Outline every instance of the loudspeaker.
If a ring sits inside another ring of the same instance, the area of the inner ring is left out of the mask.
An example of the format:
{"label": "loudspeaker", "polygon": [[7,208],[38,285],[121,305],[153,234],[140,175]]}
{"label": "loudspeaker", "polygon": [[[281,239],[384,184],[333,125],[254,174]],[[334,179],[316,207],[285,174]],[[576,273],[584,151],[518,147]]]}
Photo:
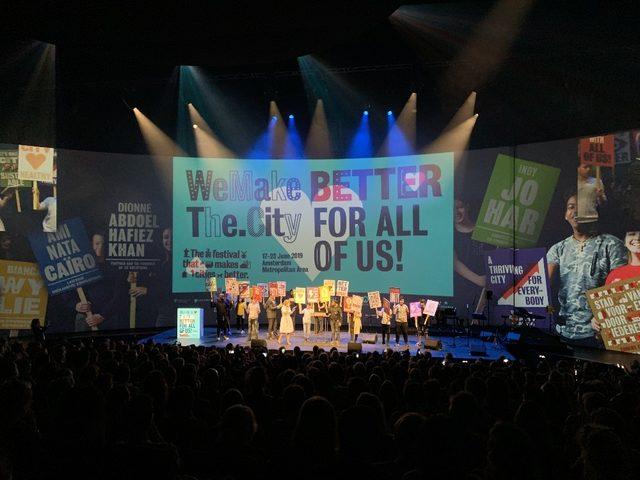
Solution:
{"label": "loudspeaker", "polygon": [[377,342],[377,334],[360,334],[360,338],[363,344],[376,344]]}
{"label": "loudspeaker", "polygon": [[251,348],[254,349],[267,349],[267,341],[263,339],[252,339],[251,342]]}
{"label": "loudspeaker", "polygon": [[424,343],[424,345],[425,349],[434,350],[441,350],[442,348],[442,343],[440,340],[436,340],[430,339],[427,338]]}
{"label": "loudspeaker", "polygon": [[347,348],[347,352],[350,353],[360,353],[362,350],[362,344],[357,342],[349,342]]}
{"label": "loudspeaker", "polygon": [[475,356],[487,356],[486,347],[484,343],[478,343],[480,344],[475,344],[470,347],[470,355]]}

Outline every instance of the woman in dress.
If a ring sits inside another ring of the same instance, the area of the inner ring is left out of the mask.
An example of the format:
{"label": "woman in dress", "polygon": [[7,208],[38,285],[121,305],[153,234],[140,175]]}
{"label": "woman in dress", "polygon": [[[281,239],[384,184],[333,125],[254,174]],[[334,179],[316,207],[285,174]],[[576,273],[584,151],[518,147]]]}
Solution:
{"label": "woman in dress", "polygon": [[290,299],[284,300],[284,303],[280,305],[282,315],[281,319],[279,332],[278,339],[278,344],[280,344],[283,333],[286,338],[286,345],[289,346],[291,345],[290,340],[290,334],[294,332],[293,320],[291,316],[295,311],[296,307],[294,305],[293,310],[290,306],[291,302]]}

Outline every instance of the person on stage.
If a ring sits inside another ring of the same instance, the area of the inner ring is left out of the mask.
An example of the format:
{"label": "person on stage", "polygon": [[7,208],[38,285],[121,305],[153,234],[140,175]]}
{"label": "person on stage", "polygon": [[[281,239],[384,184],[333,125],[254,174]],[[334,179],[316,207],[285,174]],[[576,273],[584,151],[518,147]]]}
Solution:
{"label": "person on stage", "polygon": [[556,323],[556,330],[564,339],[587,346],[598,346],[596,339],[597,325],[590,310],[585,293],[588,290],[603,286],[610,271],[627,264],[627,253],[621,240],[610,234],[600,234],[593,227],[595,223],[579,223],[577,217],[577,196],[573,192],[566,201],[565,219],[572,228],[572,235],[552,246],[547,253],[548,272],[550,280],[556,271],[560,274],[560,285],[558,293],[559,315],[565,324]]}
{"label": "person on stage", "polygon": [[424,336],[425,341],[428,334],[428,316],[424,313],[424,309],[426,305],[426,299],[420,299],[420,309],[421,315],[417,317],[414,317],[417,339],[417,346],[422,345],[421,340]]}
{"label": "person on stage", "polygon": [[353,338],[353,329],[354,325],[353,316],[353,310],[351,306],[351,297],[343,297],[343,309],[347,316],[347,322],[349,335],[352,340]]}
{"label": "person on stage", "polygon": [[279,306],[282,315],[281,318],[280,327],[278,337],[278,344],[280,344],[283,333],[286,338],[286,345],[289,346],[291,345],[290,340],[290,334],[294,332],[293,321],[291,315],[296,311],[296,307],[291,308],[291,303],[290,299],[286,299],[283,304]]}
{"label": "person on stage", "polygon": [[640,277],[640,230],[636,230],[631,227],[627,229],[625,237],[625,246],[628,251],[628,263],[611,271],[607,277],[606,282],[607,285],[618,281],[630,279],[636,277]]}
{"label": "person on stage", "polygon": [[405,347],[408,345],[408,325],[409,307],[405,304],[404,299],[402,296],[399,300],[399,304],[394,305],[394,312],[396,319],[396,347],[399,343],[400,332],[402,332]]}
{"label": "person on stage", "polygon": [[340,330],[342,323],[342,309],[336,300],[333,300],[331,303],[328,314],[329,314],[330,325],[332,332],[332,342],[338,345],[340,336]]}
{"label": "person on stage", "polygon": [[392,311],[388,302],[383,302],[383,307],[376,312],[377,316],[381,318],[382,336],[382,344],[384,345],[386,344],[386,340],[390,342],[390,331]]}
{"label": "person on stage", "polygon": [[237,303],[235,311],[236,315],[236,329],[241,332],[239,333],[243,336],[245,332],[244,329],[245,322],[247,318],[247,310],[249,299],[239,299]]}
{"label": "person on stage", "polygon": [[351,333],[351,342],[357,342],[360,333],[362,328],[362,309],[354,309],[352,313],[352,324],[353,322]]}
{"label": "person on stage", "polygon": [[275,300],[275,298],[271,292],[264,305],[268,322],[268,332],[267,339],[275,338],[275,328],[277,312],[278,309]]}
{"label": "person on stage", "polygon": [[303,316],[302,320],[303,328],[303,336],[305,341],[310,341],[312,317],[314,313],[314,309],[312,304],[307,304],[301,312]]}
{"label": "person on stage", "polygon": [[259,335],[259,317],[261,309],[260,302],[254,299],[252,299],[244,311],[248,314],[248,335],[250,340],[258,339]]}
{"label": "person on stage", "polygon": [[214,308],[216,309],[217,321],[217,338],[219,342],[222,337],[225,341],[229,339],[227,335],[229,328],[229,306],[226,300],[225,294],[222,292],[219,296]]}

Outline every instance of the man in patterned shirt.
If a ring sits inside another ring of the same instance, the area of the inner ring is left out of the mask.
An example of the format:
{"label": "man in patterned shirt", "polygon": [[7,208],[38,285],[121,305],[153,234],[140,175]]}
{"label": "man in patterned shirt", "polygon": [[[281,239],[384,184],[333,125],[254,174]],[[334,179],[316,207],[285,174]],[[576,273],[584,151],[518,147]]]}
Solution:
{"label": "man in patterned shirt", "polygon": [[559,314],[565,321],[565,325],[556,325],[556,330],[563,338],[588,345],[595,345],[595,331],[593,317],[585,295],[585,291],[604,285],[607,276],[611,270],[627,263],[627,255],[625,247],[621,240],[611,234],[600,234],[589,230],[589,225],[577,223],[577,201],[575,193],[567,199],[565,219],[572,227],[573,235],[557,243],[550,248],[547,254],[549,277],[553,277],[554,272],[558,271],[560,279],[558,298],[560,307]]}

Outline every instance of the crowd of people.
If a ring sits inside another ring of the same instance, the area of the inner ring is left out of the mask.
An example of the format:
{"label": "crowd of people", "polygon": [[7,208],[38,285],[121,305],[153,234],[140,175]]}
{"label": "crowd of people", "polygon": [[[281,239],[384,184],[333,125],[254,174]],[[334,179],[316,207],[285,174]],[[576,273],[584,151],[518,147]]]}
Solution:
{"label": "crowd of people", "polygon": [[388,350],[383,353],[347,354],[319,349],[304,353],[297,349],[284,353],[228,345],[224,348],[163,345],[105,338],[21,342],[0,340],[0,478],[27,479],[69,478],[238,479],[284,478],[453,479],[638,479],[640,370],[580,361],[542,359],[535,363],[496,361],[466,362]]}

